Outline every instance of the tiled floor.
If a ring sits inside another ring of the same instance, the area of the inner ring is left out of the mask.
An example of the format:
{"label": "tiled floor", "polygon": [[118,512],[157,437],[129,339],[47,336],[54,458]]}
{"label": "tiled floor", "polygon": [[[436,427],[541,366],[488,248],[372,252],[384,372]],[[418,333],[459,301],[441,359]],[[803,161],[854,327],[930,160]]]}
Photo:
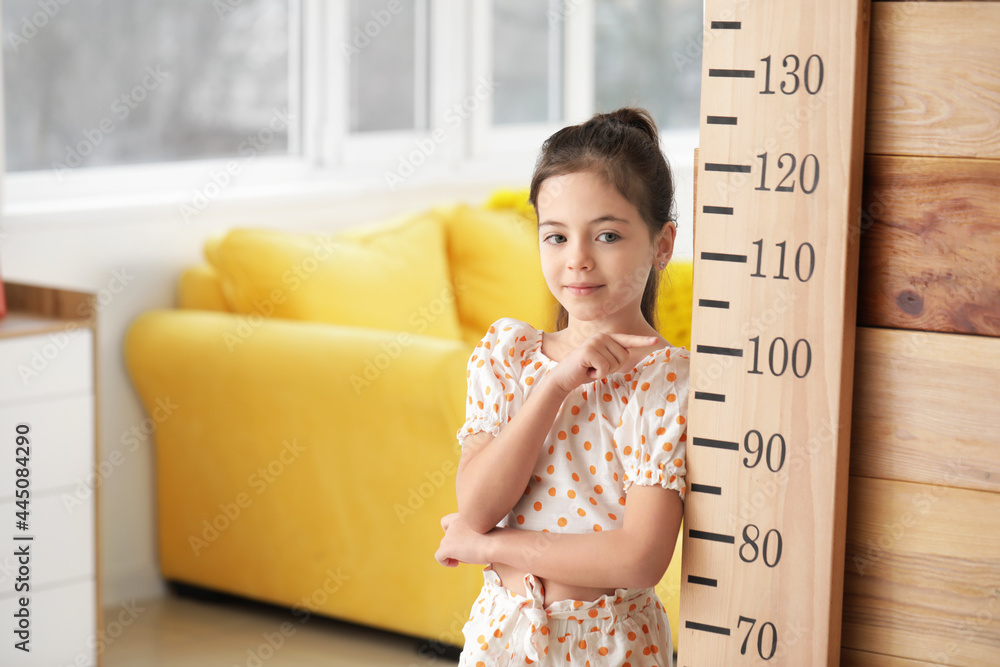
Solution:
{"label": "tiled floor", "polygon": [[171,595],[165,598],[136,602],[135,609],[122,616],[122,607],[106,608],[105,625],[120,617],[130,619],[117,637],[108,636],[101,664],[105,667],[391,667],[450,667],[457,664],[457,650],[443,656],[433,645],[419,640],[317,616],[295,616],[288,609],[227,597],[200,599]]}

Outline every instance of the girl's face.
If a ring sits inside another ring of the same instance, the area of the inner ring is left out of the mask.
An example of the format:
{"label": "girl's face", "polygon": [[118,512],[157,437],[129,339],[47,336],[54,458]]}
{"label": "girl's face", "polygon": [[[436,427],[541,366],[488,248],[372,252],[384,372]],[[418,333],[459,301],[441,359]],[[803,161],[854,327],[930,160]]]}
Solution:
{"label": "girl's face", "polygon": [[[640,304],[650,268],[661,261],[668,261],[672,253],[673,233],[665,232],[653,241],[649,228],[634,205],[623,197],[614,186],[593,172],[585,171],[550,177],[543,182],[538,191],[539,243],[542,271],[551,292],[573,319],[593,323],[617,324],[620,329],[628,330],[643,321]],[[665,225],[664,230],[672,229],[671,225]]]}

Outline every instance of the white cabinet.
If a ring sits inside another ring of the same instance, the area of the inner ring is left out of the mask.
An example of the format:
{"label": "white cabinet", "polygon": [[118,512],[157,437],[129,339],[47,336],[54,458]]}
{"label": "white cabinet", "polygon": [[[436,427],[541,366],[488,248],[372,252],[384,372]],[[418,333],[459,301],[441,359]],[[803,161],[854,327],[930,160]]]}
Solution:
{"label": "white cabinet", "polygon": [[[7,284],[10,313],[0,321],[0,638],[0,665],[14,667],[97,667],[99,658],[101,612],[98,605],[97,510],[95,400],[95,332],[92,321],[79,319],[79,305],[89,295],[43,287]],[[19,643],[31,650],[19,650]]]}

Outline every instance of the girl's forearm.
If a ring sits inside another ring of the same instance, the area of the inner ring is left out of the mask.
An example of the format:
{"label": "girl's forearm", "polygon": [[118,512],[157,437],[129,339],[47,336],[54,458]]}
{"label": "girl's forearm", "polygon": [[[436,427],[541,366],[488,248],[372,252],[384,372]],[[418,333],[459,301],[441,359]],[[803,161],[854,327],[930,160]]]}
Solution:
{"label": "girl's forearm", "polygon": [[632,588],[652,587],[660,580],[666,567],[662,558],[651,557],[649,540],[623,529],[586,533],[556,533],[497,528],[484,537],[490,562],[504,563],[547,579],[570,585],[600,588]]}
{"label": "girl's forearm", "polygon": [[459,472],[456,487],[459,512],[468,525],[482,533],[488,532],[508,513],[525,491],[543,444],[562,404],[568,393],[543,377],[520,409],[500,433]]}

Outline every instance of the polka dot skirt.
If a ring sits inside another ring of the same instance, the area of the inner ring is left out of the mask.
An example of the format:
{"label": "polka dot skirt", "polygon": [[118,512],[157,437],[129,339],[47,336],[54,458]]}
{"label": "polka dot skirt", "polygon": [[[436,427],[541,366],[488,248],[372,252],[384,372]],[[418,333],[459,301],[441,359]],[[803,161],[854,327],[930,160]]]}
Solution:
{"label": "polka dot skirt", "polygon": [[673,667],[673,646],[668,618],[653,588],[621,589],[592,601],[561,600],[543,608],[544,589],[531,573],[525,576],[526,596],[513,593],[503,586],[495,572],[487,568],[484,572],[484,586],[463,629],[465,643],[458,667],[495,667],[499,665],[579,665],[583,667]]}

